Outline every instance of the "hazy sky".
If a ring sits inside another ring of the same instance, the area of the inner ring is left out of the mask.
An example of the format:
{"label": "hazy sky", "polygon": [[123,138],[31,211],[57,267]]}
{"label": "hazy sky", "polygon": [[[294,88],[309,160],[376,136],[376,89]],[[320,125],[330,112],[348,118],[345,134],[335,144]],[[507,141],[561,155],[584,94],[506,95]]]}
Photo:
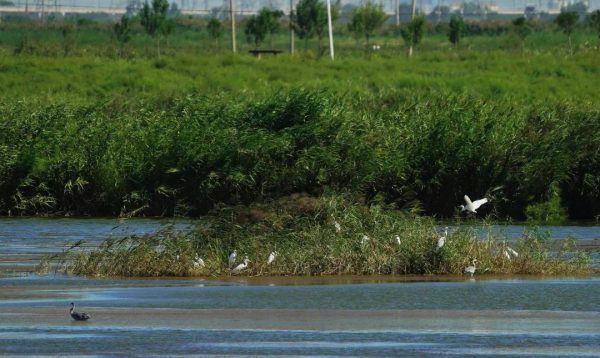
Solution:
{"label": "hazy sky", "polygon": [[[112,7],[125,7],[129,0],[11,0],[16,3],[23,4],[27,1],[30,4],[43,1],[51,5],[55,4],[72,6],[73,5],[89,6]],[[547,8],[549,2],[557,2],[560,0],[496,0],[492,1],[488,0],[482,0],[481,3],[492,3],[498,6],[502,9],[522,9],[527,5],[534,5],[543,10]],[[289,0],[235,0],[239,10],[246,8],[249,9],[260,8],[264,6],[269,6],[283,9],[287,12],[289,8]],[[198,9],[209,9],[221,6],[229,0],[169,0],[169,2],[176,2],[180,7]],[[430,9],[438,4],[446,5],[455,1],[441,0],[417,0],[417,6],[421,5],[428,9]],[[589,0],[590,8],[595,9],[600,8],[600,0]],[[393,9],[394,0],[384,0],[383,3],[385,8],[390,10]],[[359,4],[361,0],[342,0],[342,4],[352,3]],[[409,0],[402,0],[401,3],[409,3]],[[298,0],[293,0],[296,4]]]}

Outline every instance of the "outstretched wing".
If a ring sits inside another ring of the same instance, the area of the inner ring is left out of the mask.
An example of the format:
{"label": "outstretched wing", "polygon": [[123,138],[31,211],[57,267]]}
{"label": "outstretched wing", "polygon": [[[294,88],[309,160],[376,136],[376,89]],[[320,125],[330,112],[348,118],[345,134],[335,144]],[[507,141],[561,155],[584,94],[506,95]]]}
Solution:
{"label": "outstretched wing", "polygon": [[472,203],[469,197],[467,196],[469,195],[465,195],[464,197],[465,203],[466,201],[467,206],[471,205]]}
{"label": "outstretched wing", "polygon": [[480,199],[473,202],[473,206],[475,210],[481,206],[482,205],[488,202],[488,199],[486,198],[482,198],[484,199]]}

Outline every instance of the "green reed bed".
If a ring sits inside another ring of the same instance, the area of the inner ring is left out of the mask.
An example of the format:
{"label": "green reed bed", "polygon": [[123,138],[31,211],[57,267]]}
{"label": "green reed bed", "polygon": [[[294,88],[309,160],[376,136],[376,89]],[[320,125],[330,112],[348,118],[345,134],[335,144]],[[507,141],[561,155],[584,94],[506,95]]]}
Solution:
{"label": "green reed bed", "polygon": [[556,217],[543,211],[554,210],[573,219],[591,219],[600,214],[600,112],[596,104],[575,104],[568,101],[527,103],[432,91],[416,94],[388,91],[376,95],[342,96],[334,92],[294,89],[263,96],[186,96],[160,104],[141,101],[127,104],[97,103],[90,105],[35,105],[11,101],[0,106],[0,215],[39,215],[180,216],[205,214],[221,203],[232,205],[260,202],[299,192],[317,195],[325,191],[354,193],[369,203],[377,200],[440,217],[452,217],[466,193],[473,198],[486,195],[492,202],[480,213],[502,219],[508,217],[523,219],[529,206],[548,202],[553,205],[539,205],[528,212],[540,217]]}
{"label": "green reed bed", "polygon": [[[533,231],[510,245],[519,253],[518,257],[506,257],[507,242],[500,237],[477,238],[473,229],[462,228],[450,232],[444,246],[437,250],[438,231],[433,220],[381,205],[354,204],[347,196],[329,195],[318,198],[302,195],[294,195],[268,203],[249,206],[223,207],[201,219],[193,231],[179,232],[167,227],[155,235],[139,236],[107,240],[98,248],[90,251],[74,248],[62,254],[47,258],[40,268],[47,268],[52,261],[61,260],[58,270],[71,274],[91,276],[218,276],[233,274],[231,268],[241,262],[246,255],[250,261],[248,268],[238,274],[248,275],[439,274],[461,274],[471,258],[478,258],[477,274],[541,274],[545,275],[582,274],[589,272],[589,259],[587,255],[575,252],[569,243],[557,251],[550,252],[544,236]],[[229,267],[228,256],[234,249],[239,254],[234,265]],[[272,251],[278,252],[275,261],[268,266],[267,258]],[[194,265],[196,257],[203,258],[205,266]],[[369,236],[369,240],[362,242],[363,235]],[[335,226],[336,222],[341,226],[339,232]]]}

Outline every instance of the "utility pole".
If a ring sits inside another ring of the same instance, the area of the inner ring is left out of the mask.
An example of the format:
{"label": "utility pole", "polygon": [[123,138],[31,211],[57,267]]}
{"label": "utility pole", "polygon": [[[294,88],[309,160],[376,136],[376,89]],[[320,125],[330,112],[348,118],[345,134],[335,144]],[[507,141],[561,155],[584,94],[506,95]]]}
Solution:
{"label": "utility pole", "polygon": [[290,36],[290,54],[294,56],[295,48],[295,42],[293,22],[293,13],[294,15],[293,6],[293,0],[290,0],[289,20]]}
{"label": "utility pole", "polygon": [[[412,0],[411,9],[411,22],[414,21],[415,16],[416,12],[416,0]],[[412,39],[410,45],[409,43],[408,56],[411,57],[413,52]]]}
{"label": "utility pole", "polygon": [[327,0],[327,7],[328,25],[329,39],[330,55],[332,60],[334,60],[334,47],[332,29],[331,5],[331,0]]}
{"label": "utility pole", "polygon": [[230,15],[231,23],[231,36],[232,52],[236,54],[236,40],[235,23],[234,2],[234,0],[229,0]]}
{"label": "utility pole", "polygon": [[399,1],[398,0],[394,0],[395,18],[395,22],[397,27],[399,27],[400,23],[399,3]]}

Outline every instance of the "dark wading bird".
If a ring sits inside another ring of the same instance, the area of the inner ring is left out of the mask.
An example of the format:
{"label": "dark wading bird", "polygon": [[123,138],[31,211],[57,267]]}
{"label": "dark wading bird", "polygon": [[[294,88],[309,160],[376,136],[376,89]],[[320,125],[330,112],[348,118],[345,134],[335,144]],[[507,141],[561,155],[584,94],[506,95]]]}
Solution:
{"label": "dark wading bird", "polygon": [[88,313],[80,313],[75,311],[75,305],[72,301],[71,303],[70,312],[71,317],[75,320],[78,321],[85,321],[92,317],[87,314]]}

